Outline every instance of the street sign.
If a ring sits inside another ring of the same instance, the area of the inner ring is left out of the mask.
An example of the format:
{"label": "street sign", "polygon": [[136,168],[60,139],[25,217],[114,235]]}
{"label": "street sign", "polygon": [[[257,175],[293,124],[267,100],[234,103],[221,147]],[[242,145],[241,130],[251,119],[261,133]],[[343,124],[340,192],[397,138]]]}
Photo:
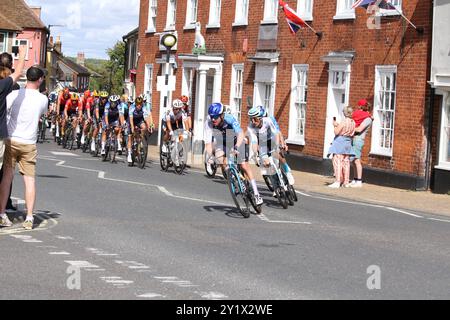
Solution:
{"label": "street sign", "polygon": [[157,79],[157,91],[162,92],[163,96],[164,96],[168,93],[166,92],[175,91],[176,85],[176,76],[169,76],[169,79],[168,84],[166,87],[165,80],[165,76],[158,76]]}

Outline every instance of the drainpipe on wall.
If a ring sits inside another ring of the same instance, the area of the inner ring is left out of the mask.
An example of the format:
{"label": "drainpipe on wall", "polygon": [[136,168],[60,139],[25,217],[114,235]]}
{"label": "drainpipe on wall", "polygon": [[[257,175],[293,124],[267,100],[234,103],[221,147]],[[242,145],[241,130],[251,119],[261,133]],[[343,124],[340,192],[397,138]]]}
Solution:
{"label": "drainpipe on wall", "polygon": [[434,114],[434,106],[435,92],[435,88],[431,88],[430,100],[429,105],[428,130],[427,135],[427,148],[426,152],[425,175],[425,187],[424,185],[425,190],[429,190],[431,186],[430,187],[431,177],[431,163],[432,141],[433,130]]}

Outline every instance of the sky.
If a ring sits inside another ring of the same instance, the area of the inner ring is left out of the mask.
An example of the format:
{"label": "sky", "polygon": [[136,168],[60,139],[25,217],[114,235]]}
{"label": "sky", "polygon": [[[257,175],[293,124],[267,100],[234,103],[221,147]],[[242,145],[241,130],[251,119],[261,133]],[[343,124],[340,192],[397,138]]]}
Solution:
{"label": "sky", "polygon": [[38,6],[42,7],[41,19],[45,25],[64,25],[64,27],[55,26],[51,27],[51,34],[55,39],[59,34],[61,37],[63,55],[76,57],[78,52],[84,52],[87,58],[92,58],[107,59],[108,57],[106,50],[114,46],[117,41],[122,40],[122,36],[127,34],[138,26],[139,20],[139,0],[74,0],[70,1],[52,0],[25,0],[29,6]]}

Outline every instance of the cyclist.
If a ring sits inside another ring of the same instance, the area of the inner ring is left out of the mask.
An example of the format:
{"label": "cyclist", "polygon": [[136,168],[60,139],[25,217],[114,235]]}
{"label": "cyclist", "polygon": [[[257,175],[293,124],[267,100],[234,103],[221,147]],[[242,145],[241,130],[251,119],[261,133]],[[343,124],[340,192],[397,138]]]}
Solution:
{"label": "cyclist", "polygon": [[179,99],[175,99],[172,104],[172,110],[168,111],[166,116],[163,120],[163,125],[162,127],[164,132],[163,141],[162,151],[167,153],[165,142],[169,141],[173,135],[175,130],[183,129],[188,130],[187,116],[183,110],[184,106],[183,102]]}
{"label": "cyclist", "polygon": [[122,143],[126,141],[127,141],[128,136],[129,132],[128,126],[129,118],[129,101],[133,101],[133,99],[125,94],[120,97],[119,112],[119,116],[120,124],[122,129],[121,140],[122,144],[122,148],[118,151],[119,155],[121,155],[127,143]]}
{"label": "cyclist", "polygon": [[[238,151],[244,142],[245,136],[238,122],[231,114],[225,113],[225,106],[221,103],[214,103],[209,106],[208,111],[209,117],[205,122],[204,132],[206,153],[208,158],[212,161],[216,160],[223,168],[226,164],[227,152],[231,151],[230,146],[226,146],[227,130],[233,130],[235,136],[234,147],[232,152],[239,155]],[[253,188],[256,204],[260,205],[264,202],[259,193],[255,179],[248,162],[248,158],[241,163],[241,168],[246,175]],[[222,145],[218,144],[218,141],[223,141]]]}
{"label": "cyclist", "polygon": [[76,130],[77,126],[79,122],[82,117],[82,105],[79,99],[79,98],[78,94],[74,93],[72,93],[71,98],[66,104],[64,111],[64,118],[62,124],[62,136],[64,136],[66,127],[68,121],[71,121],[73,129]]}
{"label": "cyclist", "polygon": [[101,91],[99,94],[99,98],[96,103],[95,106],[94,116],[93,123],[94,126],[93,137],[91,144],[91,151],[94,152],[96,151],[96,139],[102,125],[102,121],[104,114],[105,108],[108,101],[109,94],[105,91]]}
{"label": "cyclist", "polygon": [[144,99],[142,95],[137,98],[136,99],[134,104],[132,104],[129,110],[129,123],[131,131],[131,135],[129,136],[127,148],[128,148],[128,154],[127,161],[129,164],[132,163],[132,146],[135,132],[135,128],[141,128],[141,139],[144,139],[144,135],[146,131],[153,132],[154,125],[151,113],[148,104],[144,104]]}
{"label": "cyclist", "polygon": [[[279,137],[280,145],[281,149],[282,149],[287,152],[288,151],[288,147],[278,124],[274,116],[269,116],[267,111],[262,105],[258,107],[262,110],[260,111],[264,118],[269,117],[275,125],[279,133]],[[284,153],[279,153],[279,159],[281,163],[281,167],[282,169],[285,173],[288,179],[290,185],[294,185],[295,183],[295,179],[293,175],[292,174],[291,169],[287,163],[287,161],[283,154]]]}
{"label": "cyclist", "polygon": [[[70,99],[71,97],[69,89],[66,86],[59,94],[56,107],[56,112],[59,117],[58,118],[58,125],[61,129],[64,116],[64,113],[65,107],[67,103]],[[58,138],[63,135],[62,130],[59,133],[57,129],[56,136]]]}
{"label": "cyclist", "polygon": [[183,111],[185,112],[187,118],[186,121],[186,130],[192,132],[192,122],[191,115],[190,100],[188,96],[184,95],[180,98],[180,99],[184,105]]}
{"label": "cyclist", "polygon": [[113,95],[109,97],[109,102],[106,104],[104,113],[103,122],[103,128],[101,148],[101,155],[105,155],[106,151],[105,149],[108,130],[110,128],[115,131],[118,143],[118,150],[122,149],[120,139],[122,129],[120,125],[120,118],[119,120],[120,113],[119,109],[120,97],[117,95]]}
{"label": "cyclist", "polygon": [[90,90],[86,90],[84,93],[83,99],[81,100],[82,108],[82,120],[83,128],[81,140],[81,144],[84,144],[85,140],[85,136],[88,134],[89,130],[89,125],[92,121],[91,110],[94,103],[94,99],[91,95],[91,94]]}

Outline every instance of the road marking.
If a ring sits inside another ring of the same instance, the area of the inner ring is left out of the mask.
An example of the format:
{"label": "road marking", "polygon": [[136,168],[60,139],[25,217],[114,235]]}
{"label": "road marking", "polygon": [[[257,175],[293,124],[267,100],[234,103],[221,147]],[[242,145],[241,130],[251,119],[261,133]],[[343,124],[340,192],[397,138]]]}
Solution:
{"label": "road marking", "polygon": [[98,269],[99,267],[99,266],[89,263],[91,262],[85,261],[63,261],[65,262],[72,266],[80,268],[80,269],[83,268]]}
{"label": "road marking", "polygon": [[71,255],[70,253],[63,251],[61,252],[49,252],[49,255]]}
{"label": "road marking", "polygon": [[74,238],[70,237],[60,236],[56,236],[57,239],[64,240],[74,240]]}
{"label": "road marking", "polygon": [[212,300],[216,300],[225,299],[229,297],[221,293],[217,292],[197,292],[195,293],[199,294],[202,298]]}
{"label": "road marking", "polygon": [[146,298],[150,299],[155,298],[165,298],[166,296],[160,294],[154,293],[145,293],[147,294],[137,295],[136,296],[136,297],[141,298]]}
{"label": "road marking", "polygon": [[386,209],[396,212],[402,213],[404,214],[418,218],[425,218],[422,216],[418,215],[407,212],[403,210],[398,209],[390,207],[386,207]]}
{"label": "road marking", "polygon": [[73,153],[67,152],[49,152],[52,154],[56,156],[63,156],[78,157],[78,155]]}
{"label": "road marking", "polygon": [[[163,186],[132,181],[118,179],[108,178],[105,177],[106,173],[107,172],[96,170],[65,165],[65,161],[56,160],[52,159],[45,159],[43,160],[57,161],[56,167],[57,166],[72,169],[98,173],[98,178],[103,180],[110,181],[125,183],[142,186],[157,188],[161,192],[170,197],[185,200],[206,203],[228,207],[229,204],[219,202],[196,198],[184,196],[175,195],[169,191]],[[275,223],[279,223],[306,224],[312,224],[309,222],[292,222],[286,221],[280,222],[272,221],[267,218],[263,221]]]}
{"label": "road marking", "polygon": [[427,218],[430,220],[444,222],[450,223],[450,220],[441,219],[431,218]]}

